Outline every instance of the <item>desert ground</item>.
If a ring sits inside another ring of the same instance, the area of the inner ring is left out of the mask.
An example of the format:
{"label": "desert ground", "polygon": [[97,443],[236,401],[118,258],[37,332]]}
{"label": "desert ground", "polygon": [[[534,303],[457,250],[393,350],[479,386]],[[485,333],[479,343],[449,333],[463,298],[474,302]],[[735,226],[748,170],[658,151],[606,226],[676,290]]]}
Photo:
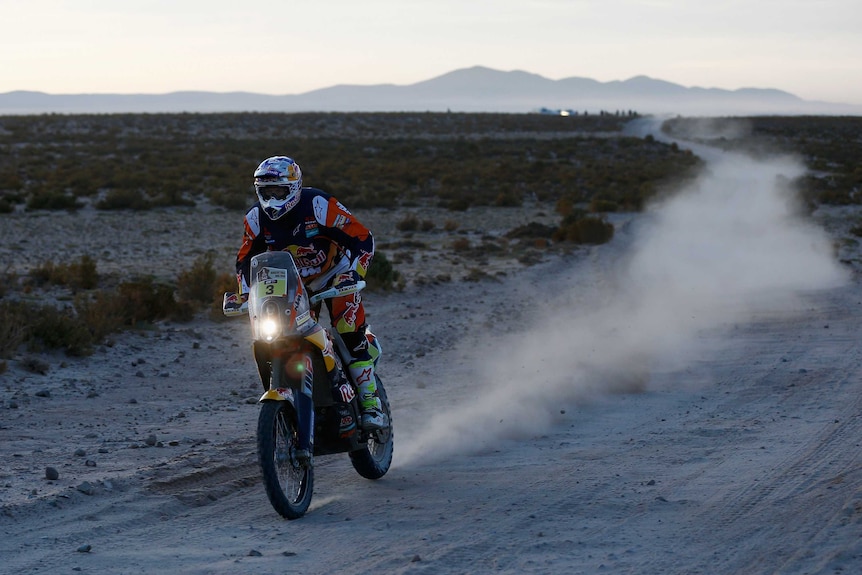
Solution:
{"label": "desert ground", "polygon": [[[552,250],[526,262],[502,251],[482,263],[488,275],[469,277],[476,262],[454,257],[441,230],[416,233],[435,246],[397,264],[407,280],[403,291],[366,293],[369,322],[384,346],[380,373],[392,402],[396,452],[391,471],[377,482],[361,479],[344,456],[319,457],[311,511],[302,519],[287,522],[272,510],[259,479],[254,437],[260,389],[250,351],[248,321],[213,322],[204,314],[189,323],[164,323],[151,330],[118,334],[86,359],[47,355],[48,373],[34,375],[12,360],[0,383],[0,573],[225,574],[429,573],[862,574],[862,380],[860,259],[858,245],[844,238],[860,216],[851,208],[830,208],[803,217],[779,183],[802,169],[790,159],[758,160],[697,148],[710,164],[703,178],[639,214],[612,214],[617,234],[605,245]],[[85,209],[75,214],[13,214],[0,220],[4,266],[23,271],[44,253],[67,258],[90,252],[104,271],[164,273],[166,264],[180,267],[210,249],[230,272],[241,228],[241,215],[213,209],[206,218],[183,208],[121,215]],[[554,219],[551,205],[471,210],[458,215],[466,237],[497,236],[521,223]],[[399,243],[398,210],[357,212],[375,232],[379,242]]]}

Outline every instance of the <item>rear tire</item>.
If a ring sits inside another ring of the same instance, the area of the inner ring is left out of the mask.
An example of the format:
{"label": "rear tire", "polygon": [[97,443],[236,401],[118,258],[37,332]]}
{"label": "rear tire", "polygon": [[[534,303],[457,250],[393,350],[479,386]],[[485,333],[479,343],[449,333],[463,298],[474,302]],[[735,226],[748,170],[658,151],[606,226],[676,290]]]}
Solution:
{"label": "rear tire", "polygon": [[392,417],[387,395],[380,378],[376,376],[376,384],[383,411],[388,418],[390,424],[387,428],[371,432],[368,442],[363,448],[349,453],[350,460],[354,468],[362,477],[373,480],[381,478],[388,472],[393,458],[394,440]]}
{"label": "rear tire", "polygon": [[279,514],[288,519],[296,519],[302,517],[309,507],[313,492],[313,468],[309,461],[298,462],[294,455],[298,447],[298,433],[296,415],[290,403],[283,401],[267,401],[262,405],[259,417],[257,435],[260,466],[267,495],[273,507]]}

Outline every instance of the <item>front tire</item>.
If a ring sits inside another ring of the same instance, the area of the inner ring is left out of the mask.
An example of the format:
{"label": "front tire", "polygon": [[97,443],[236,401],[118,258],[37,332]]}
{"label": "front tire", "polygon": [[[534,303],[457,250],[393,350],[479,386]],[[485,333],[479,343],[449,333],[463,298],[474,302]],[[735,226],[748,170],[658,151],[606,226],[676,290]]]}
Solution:
{"label": "front tire", "polygon": [[267,401],[262,405],[259,417],[257,435],[260,466],[267,495],[274,509],[281,515],[290,520],[302,517],[309,507],[313,492],[313,468],[310,461],[300,461],[295,457],[298,446],[298,432],[296,415],[290,403],[282,401]]}
{"label": "front tire", "polygon": [[389,424],[387,428],[369,433],[369,438],[365,446],[359,450],[350,452],[349,456],[354,469],[364,478],[374,480],[381,478],[388,472],[393,458],[394,440],[392,417],[387,395],[380,378],[376,376],[376,383],[382,409],[388,418]]}

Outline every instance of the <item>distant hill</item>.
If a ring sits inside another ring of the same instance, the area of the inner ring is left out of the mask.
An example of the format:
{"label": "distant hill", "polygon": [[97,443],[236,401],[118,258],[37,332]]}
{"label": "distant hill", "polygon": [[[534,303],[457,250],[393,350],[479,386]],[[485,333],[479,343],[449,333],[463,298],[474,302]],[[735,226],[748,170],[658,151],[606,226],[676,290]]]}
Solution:
{"label": "distant hill", "polygon": [[774,89],[745,88],[736,90],[688,87],[640,75],[623,81],[600,82],[589,78],[573,77],[554,80],[523,71],[501,71],[478,66],[459,70],[410,85],[339,85],[294,95],[269,95],[247,92],[219,92],[186,91],[161,94],[52,94],[28,91],[17,91],[0,94],[0,114],[212,112],[295,112],[310,111],[341,112],[382,111],[533,112],[543,108],[595,113],[602,111],[634,111],[645,114],[724,115],[809,114],[862,114],[862,106],[857,106],[806,101],[790,93]]}

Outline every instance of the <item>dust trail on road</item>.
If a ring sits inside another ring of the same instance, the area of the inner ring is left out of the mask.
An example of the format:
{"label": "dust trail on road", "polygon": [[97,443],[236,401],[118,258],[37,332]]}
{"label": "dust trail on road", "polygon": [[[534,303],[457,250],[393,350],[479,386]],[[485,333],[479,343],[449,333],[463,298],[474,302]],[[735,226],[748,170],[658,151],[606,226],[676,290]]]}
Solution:
{"label": "dust trail on road", "polygon": [[494,447],[504,440],[527,438],[548,429],[560,415],[561,406],[611,392],[642,390],[651,386],[650,371],[657,366],[680,367],[720,350],[706,347],[700,335],[748,320],[753,312],[796,313],[804,306],[801,295],[842,285],[849,277],[836,261],[827,233],[800,217],[790,182],[804,173],[804,167],[788,156],[764,161],[702,147],[695,152],[707,160],[707,168],[696,181],[656,204],[636,220],[629,247],[621,255],[607,258],[614,246],[596,248],[607,252],[596,261],[617,260],[606,268],[584,261],[571,271],[564,293],[538,296],[554,300],[553,313],[538,319],[532,328],[494,340],[495,355],[477,357],[470,369],[477,383],[468,400],[441,410],[437,404],[429,424],[400,443],[395,465],[407,465],[421,456],[422,461]]}

